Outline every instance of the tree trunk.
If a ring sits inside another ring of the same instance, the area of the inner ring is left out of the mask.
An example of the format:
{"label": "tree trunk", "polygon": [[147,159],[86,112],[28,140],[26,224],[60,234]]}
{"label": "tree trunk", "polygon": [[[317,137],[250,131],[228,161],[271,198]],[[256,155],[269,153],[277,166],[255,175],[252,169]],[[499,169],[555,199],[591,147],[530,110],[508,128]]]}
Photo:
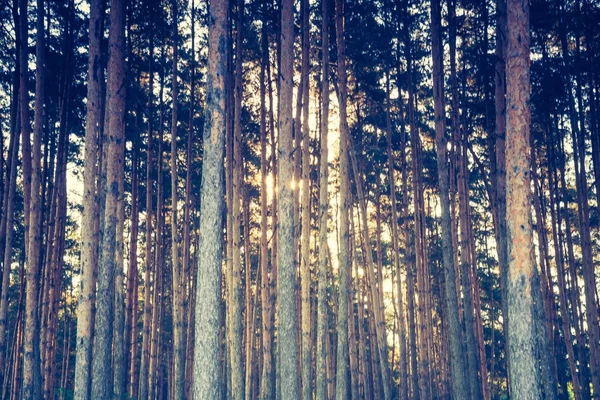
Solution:
{"label": "tree trunk", "polygon": [[[152,9],[150,9],[150,20],[148,68],[149,79],[148,88],[147,110],[148,118],[148,126],[146,154],[146,205],[145,228],[145,262],[144,285],[144,307],[142,333],[142,340],[141,355],[139,375],[139,397],[143,399],[148,397],[148,370],[150,359],[151,327],[152,312],[151,295],[152,251],[152,223],[153,199],[154,195],[152,178],[153,164],[153,120],[154,113],[153,108],[154,72],[153,70],[154,44]],[[129,395],[134,397],[135,388]],[[156,279],[156,270],[155,268],[154,279]],[[158,238],[158,231],[155,237]]]}
{"label": "tree trunk", "polygon": [[[36,29],[37,33],[36,54],[36,78],[33,143],[31,163],[31,183],[30,202],[24,201],[24,207],[29,209],[29,229],[24,231],[28,237],[27,252],[27,269],[26,276],[27,282],[23,358],[23,380],[22,397],[27,400],[42,397],[39,338],[38,334],[40,327],[38,312],[38,292],[41,261],[42,233],[42,201],[41,192],[42,180],[41,161],[42,157],[41,148],[44,115],[45,59],[44,0],[37,0],[37,18]],[[24,137],[23,145],[29,139]],[[26,83],[21,86],[26,91]],[[25,34],[22,39],[27,43]]]}
{"label": "tree trunk", "polygon": [[281,61],[279,75],[280,84],[279,99],[278,131],[279,179],[280,184],[277,196],[279,218],[278,237],[277,284],[278,304],[277,313],[279,325],[278,330],[278,360],[281,389],[281,397],[285,399],[294,399],[298,397],[298,378],[296,373],[298,364],[297,343],[297,317],[295,287],[296,276],[295,268],[294,231],[294,196],[293,189],[290,185],[293,179],[294,164],[293,159],[292,132],[293,64],[294,29],[293,0],[282,0],[281,19]]}
{"label": "tree trunk", "polygon": [[206,119],[204,125],[204,153],[201,196],[200,223],[200,238],[196,306],[196,310],[202,310],[195,319],[194,399],[200,400],[217,399],[220,394],[220,372],[219,363],[220,355],[219,334],[220,328],[219,313],[221,293],[222,223],[224,185],[223,178],[223,150],[225,135],[223,128],[225,124],[225,76],[226,53],[223,45],[226,33],[228,1],[212,3],[209,12],[209,35]]}
{"label": "tree trunk", "polygon": [[535,316],[532,291],[532,282],[535,266],[531,217],[530,166],[530,129],[531,115],[528,102],[530,94],[529,49],[530,40],[529,25],[529,4],[510,0],[507,3],[507,15],[508,33],[506,67],[507,116],[506,121],[506,208],[509,266],[507,291],[508,313],[508,338],[511,396],[516,399],[541,399],[539,374],[535,354],[534,320]]}
{"label": "tree trunk", "polygon": [[[260,243],[261,283],[261,335],[263,351],[263,356],[262,371],[260,381],[260,392],[259,396],[261,400],[270,400],[273,398],[272,383],[272,365],[271,306],[267,233],[268,233],[267,187],[266,183],[268,166],[267,151],[266,100],[266,71],[268,60],[268,43],[266,17],[263,21],[263,28],[261,34],[261,53],[260,86],[260,123],[261,145],[261,235]],[[272,259],[273,264],[276,261]]]}
{"label": "tree trunk", "polygon": [[[125,339],[128,345],[125,350],[127,357],[126,362],[128,363],[127,382],[127,395],[133,398],[136,386],[136,369],[138,349],[138,304],[139,294],[137,249],[139,226],[139,195],[138,148],[139,144],[134,142],[133,147],[132,170],[131,227],[130,236],[129,259],[127,282],[127,310],[126,327],[125,331],[126,335]],[[150,200],[153,198],[150,193]]]}
{"label": "tree trunk", "polygon": [[442,246],[444,273],[445,310],[449,326],[449,339],[451,363],[452,393],[459,398],[463,398],[469,391],[469,385],[465,375],[465,364],[462,355],[462,334],[458,314],[458,303],[456,287],[455,269],[453,259],[450,206],[448,184],[447,150],[446,145],[447,141],[445,132],[446,128],[444,106],[443,52],[441,32],[441,11],[440,0],[432,0],[431,7],[432,48],[433,68],[433,87],[436,140],[437,166],[440,200],[442,212]]}
{"label": "tree trunk", "polygon": [[122,88],[125,76],[125,23],[125,3],[121,0],[111,0],[107,94],[107,123],[103,146],[107,147],[106,172],[106,184],[100,189],[105,193],[104,222],[100,261],[98,267],[98,289],[97,294],[93,354],[92,399],[109,399],[113,394],[111,368],[112,341],[113,335],[113,310],[116,258],[116,249],[122,245],[122,237],[118,237],[118,220],[117,209],[123,195],[122,188],[119,183],[124,173],[124,130],[125,92]]}
{"label": "tree trunk", "polygon": [[302,68],[301,72],[302,78],[302,126],[297,125],[297,129],[301,131],[302,147],[301,156],[302,160],[301,223],[301,253],[300,262],[301,295],[302,339],[302,400],[312,400],[312,381],[313,377],[312,364],[312,356],[313,348],[311,328],[311,281],[310,258],[311,213],[310,144],[309,113],[310,89],[310,61],[309,57],[310,43],[310,22],[309,18],[310,12],[309,0],[302,0],[301,6],[302,10]]}
{"label": "tree trunk", "polygon": [[[398,331],[399,335],[399,354],[400,376],[400,387],[399,396],[400,400],[408,400],[408,370],[406,348],[406,333],[404,311],[403,288],[401,272],[400,248],[399,244],[400,234],[398,224],[398,216],[396,195],[395,163],[394,157],[392,151],[392,134],[391,117],[390,90],[389,77],[387,81],[386,100],[387,105],[386,112],[386,126],[387,146],[388,170],[388,177],[390,188],[391,217],[392,235],[393,260],[397,283],[398,319],[399,327]],[[400,150],[403,152],[402,161],[402,173],[406,173],[404,162],[404,147]],[[404,252],[408,247],[407,242],[404,247]],[[402,199],[405,200],[405,195],[403,192]],[[407,207],[403,203],[402,207]]]}
{"label": "tree trunk", "polygon": [[231,398],[235,400],[241,400],[245,399],[244,386],[243,342],[242,301],[241,290],[242,286],[240,229],[241,219],[242,176],[243,172],[242,153],[242,101],[243,91],[242,87],[243,47],[242,33],[244,6],[244,0],[237,0],[236,31],[234,91],[233,92],[234,103],[232,152],[230,161],[232,170],[229,176],[231,180],[230,204],[232,209],[227,211],[231,219],[231,231],[228,230],[228,242],[231,247],[231,281],[228,287],[229,294],[227,310],[230,321],[228,329],[228,339],[231,370]]}
{"label": "tree trunk", "polygon": [[98,127],[101,113],[101,81],[103,77],[100,55],[101,51],[100,46],[103,35],[100,21],[102,17],[102,0],[94,0],[90,2],[89,46],[86,115],[84,172],[84,193],[81,232],[82,237],[81,246],[80,286],[77,310],[77,327],[75,377],[74,384],[75,391],[73,396],[77,400],[89,400],[92,349],[93,315],[93,307],[95,296],[95,272],[98,255],[98,245],[99,237],[98,232],[95,228],[98,220],[98,200],[96,190],[96,185],[98,154],[98,138],[101,134]]}
{"label": "tree trunk", "polygon": [[[339,283],[337,327],[337,345],[336,398],[341,400],[349,398],[349,351],[348,344],[349,292],[351,277],[350,240],[349,223],[350,179],[350,172],[348,156],[349,148],[349,132],[347,116],[347,78],[345,49],[344,0],[336,0],[335,13],[337,51],[338,93],[340,132],[340,148],[339,152],[340,164],[340,193],[339,216],[340,220],[339,269]],[[328,98],[328,90],[326,94]]]}
{"label": "tree trunk", "polygon": [[321,39],[322,46],[321,75],[321,100],[320,133],[319,204],[319,221],[318,272],[317,337],[316,368],[316,399],[322,399],[327,398],[327,362],[326,358],[328,337],[327,290],[328,245],[327,240],[329,199],[328,198],[328,133],[329,103],[329,0],[322,0],[322,16]]}
{"label": "tree trunk", "polygon": [[172,90],[172,97],[171,146],[171,214],[171,229],[172,293],[173,343],[174,381],[174,396],[178,399],[184,397],[185,370],[184,327],[183,291],[180,243],[177,208],[178,204],[177,183],[178,179],[177,158],[178,98],[178,41],[179,37],[178,26],[178,11],[177,0],[172,0],[172,7],[172,40],[173,52],[172,69],[173,73]]}

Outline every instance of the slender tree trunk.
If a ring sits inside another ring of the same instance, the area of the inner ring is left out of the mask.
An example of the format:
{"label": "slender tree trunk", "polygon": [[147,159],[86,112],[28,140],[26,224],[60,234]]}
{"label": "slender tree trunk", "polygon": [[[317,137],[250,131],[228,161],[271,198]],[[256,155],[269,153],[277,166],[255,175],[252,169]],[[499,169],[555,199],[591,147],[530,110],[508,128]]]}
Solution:
{"label": "slender tree trunk", "polygon": [[302,150],[301,154],[302,162],[302,178],[301,205],[302,209],[301,218],[301,248],[300,267],[301,289],[302,341],[302,400],[312,400],[312,381],[313,377],[312,364],[312,356],[313,348],[311,326],[311,281],[310,258],[311,213],[310,146],[310,133],[309,124],[310,79],[309,72],[310,62],[309,58],[310,42],[310,6],[308,0],[302,0],[301,6],[302,10],[302,67],[301,71],[302,77],[302,120],[301,129],[298,124],[296,129],[301,130]]}
{"label": "slender tree trunk", "polygon": [[5,184],[5,201],[3,202],[2,223],[0,223],[0,230],[4,231],[3,236],[4,240],[0,240],[0,248],[4,245],[2,258],[3,264],[0,297],[0,396],[4,391],[6,378],[4,371],[8,373],[9,369],[2,367],[11,360],[7,356],[8,344],[6,340],[6,335],[8,323],[7,318],[9,302],[8,292],[10,285],[10,275],[12,267],[13,245],[13,240],[15,229],[14,203],[17,183],[17,167],[19,144],[21,133],[19,129],[19,102],[20,82],[19,78],[20,60],[20,35],[19,18],[17,12],[17,0],[13,1],[13,12],[15,27],[17,57],[13,85],[13,94],[11,116],[11,133],[7,163],[7,170]]}
{"label": "slender tree trunk", "polygon": [[349,293],[351,273],[351,267],[349,233],[349,217],[350,185],[348,151],[349,153],[349,132],[347,116],[347,79],[345,49],[344,6],[344,0],[336,0],[335,14],[336,30],[338,83],[339,89],[338,94],[340,129],[340,203],[339,207],[340,229],[339,260],[339,283],[337,329],[337,345],[336,398],[341,400],[349,398],[349,381],[348,314]]}
{"label": "slender tree trunk", "polygon": [[322,48],[321,73],[321,103],[320,132],[319,205],[319,225],[318,280],[317,341],[316,366],[316,399],[322,399],[327,398],[327,362],[326,358],[328,337],[327,288],[328,245],[327,241],[328,221],[328,208],[329,204],[328,193],[328,137],[329,101],[329,0],[322,0],[322,16],[321,39]]}
{"label": "slender tree trunk", "polygon": [[123,173],[119,174],[117,181],[119,195],[116,207],[117,219],[116,223],[114,288],[114,308],[112,348],[113,398],[123,398],[126,394],[126,355],[127,349],[125,346],[126,342],[125,331],[125,304],[124,281],[124,232],[125,210],[124,198],[125,138],[119,143],[118,156],[121,158]]}
{"label": "slender tree trunk", "polygon": [[469,392],[469,385],[465,375],[465,367],[462,355],[462,334],[458,314],[458,304],[453,256],[451,229],[451,219],[449,203],[447,152],[446,143],[444,101],[443,56],[443,51],[441,33],[441,11],[440,0],[432,0],[431,7],[432,48],[433,68],[433,85],[436,139],[437,165],[440,199],[442,211],[442,247],[444,272],[445,310],[449,326],[449,339],[451,363],[452,393],[458,398],[464,398]]}
{"label": "slender tree trunk", "polygon": [[[152,8],[151,10],[149,41],[148,73],[149,75],[147,107],[148,119],[148,126],[146,154],[146,191],[145,242],[145,262],[144,285],[144,307],[143,318],[141,355],[139,375],[139,397],[143,399],[148,397],[148,370],[150,353],[152,309],[151,298],[152,249],[152,207],[154,194],[152,178],[153,164],[153,141],[154,137],[153,132],[153,100],[154,80],[153,61],[154,53]],[[136,388],[130,392],[130,396],[134,397]],[[156,268],[155,270],[154,279],[156,279]]]}
{"label": "slender tree trunk", "polygon": [[507,1],[507,17],[508,31],[506,69],[507,100],[506,137],[506,208],[509,264],[507,294],[508,310],[508,336],[511,396],[516,399],[541,399],[539,376],[535,354],[534,321],[535,316],[532,293],[532,281],[535,267],[531,218],[530,167],[530,129],[531,115],[528,103],[530,92],[529,51],[530,38],[529,27],[529,4],[511,0]]}
{"label": "slender tree trunk", "polygon": [[241,400],[245,398],[244,387],[243,340],[243,323],[241,290],[242,286],[240,229],[241,219],[242,176],[243,172],[242,151],[242,100],[243,92],[242,85],[243,47],[242,32],[244,7],[243,0],[237,0],[235,61],[234,92],[233,90],[234,106],[233,135],[231,161],[232,175],[228,176],[231,180],[230,204],[232,208],[229,211],[231,219],[231,231],[228,231],[228,242],[231,247],[232,254],[231,271],[231,282],[228,288],[229,294],[229,302],[227,310],[230,320],[228,331],[228,339],[231,370],[231,399]]}
{"label": "slender tree trunk", "polygon": [[[388,178],[390,186],[391,219],[392,231],[392,241],[394,266],[396,275],[398,309],[399,337],[399,354],[400,376],[400,389],[399,396],[400,400],[408,400],[408,370],[406,348],[406,333],[404,311],[403,288],[401,271],[400,248],[399,244],[400,234],[398,224],[398,216],[396,195],[395,163],[394,157],[392,151],[392,137],[391,114],[389,77],[387,81],[386,100],[387,105],[386,112],[387,154],[388,162]],[[404,158],[403,153],[402,160],[402,166],[403,174],[405,173]],[[407,244],[404,247],[406,252]],[[400,151],[404,152],[404,147]],[[405,199],[404,192],[402,198]],[[406,205],[401,206],[406,208]]]}
{"label": "slender tree trunk", "polygon": [[222,221],[224,185],[223,178],[223,150],[225,139],[225,99],[224,95],[225,85],[224,77],[225,73],[226,53],[223,45],[225,40],[228,1],[211,3],[209,14],[209,36],[206,119],[204,125],[204,154],[201,195],[200,228],[202,235],[200,239],[197,287],[196,310],[203,310],[195,318],[194,399],[199,400],[217,399],[220,393],[219,340],[220,323],[219,314],[221,291]]}
{"label": "slender tree trunk", "polygon": [[171,134],[171,189],[172,193],[171,200],[171,234],[172,242],[171,246],[172,276],[172,297],[173,331],[174,393],[176,400],[184,397],[185,372],[184,327],[183,291],[180,240],[178,226],[178,204],[177,183],[178,179],[177,156],[178,102],[178,41],[179,37],[178,26],[178,11],[177,0],[172,0],[172,7],[172,40],[173,52],[172,69],[173,73],[172,90],[172,96],[173,102],[172,111]]}
{"label": "slender tree trunk", "polygon": [[281,19],[281,59],[279,75],[279,101],[278,130],[279,180],[280,184],[278,189],[277,196],[279,218],[278,237],[278,254],[277,289],[278,299],[277,318],[279,323],[278,332],[278,372],[280,377],[281,391],[281,397],[285,399],[294,399],[298,397],[298,377],[296,372],[298,364],[297,343],[297,317],[295,287],[294,212],[294,197],[293,188],[289,186],[293,179],[292,112],[293,84],[293,48],[294,44],[293,23],[293,0],[282,0]]}
{"label": "slender tree trunk", "polygon": [[105,192],[104,223],[100,262],[98,268],[98,286],[93,353],[92,399],[109,399],[112,395],[111,363],[113,328],[113,310],[116,258],[116,249],[122,245],[122,237],[118,237],[118,220],[117,209],[123,195],[119,183],[124,173],[124,129],[125,93],[123,86],[125,75],[125,23],[125,2],[121,0],[111,0],[108,77],[107,88],[107,120],[104,146],[107,148],[106,171],[106,185],[100,189]]}
{"label": "slender tree trunk", "polygon": [[134,393],[136,386],[136,369],[138,349],[138,302],[139,294],[137,249],[139,226],[139,184],[138,161],[138,143],[133,143],[132,172],[132,189],[131,212],[131,224],[129,254],[129,260],[127,282],[127,315],[125,332],[127,341],[126,352],[128,365],[127,380],[127,393],[129,397],[134,397]]}
{"label": "slender tree trunk", "polygon": [[[266,99],[266,71],[268,60],[268,43],[266,17],[263,21],[263,28],[261,34],[261,53],[260,86],[260,122],[261,144],[261,237],[260,241],[261,285],[261,335],[263,351],[263,356],[262,371],[260,381],[260,392],[259,396],[261,400],[270,400],[273,398],[272,383],[272,348],[271,325],[271,303],[269,273],[268,245],[267,238],[268,229],[267,192],[267,171],[268,167],[267,152]],[[274,259],[270,260],[274,263]]]}
{"label": "slender tree trunk", "polygon": [[[30,202],[25,202],[24,207],[29,209],[29,229],[25,231],[28,238],[27,265],[26,277],[27,281],[23,360],[23,381],[22,396],[25,400],[38,398],[42,395],[40,362],[39,333],[40,326],[38,314],[38,292],[41,261],[42,233],[42,201],[41,192],[42,180],[41,161],[42,157],[41,148],[44,112],[45,61],[44,0],[37,0],[37,6],[36,81],[34,119],[34,132],[31,163],[31,185]],[[21,86],[26,92],[26,84]],[[22,39],[27,42],[25,34]]]}
{"label": "slender tree trunk", "polygon": [[188,128],[187,137],[186,160],[185,200],[184,209],[184,221],[182,270],[183,274],[182,285],[182,295],[184,299],[184,309],[181,311],[186,314],[185,319],[185,339],[183,344],[185,357],[185,365],[184,394],[185,398],[191,398],[191,382],[193,347],[190,343],[192,342],[193,334],[193,328],[192,323],[194,308],[191,302],[193,293],[193,275],[190,268],[191,260],[191,236],[192,224],[191,210],[193,198],[192,189],[192,154],[194,130],[195,104],[195,70],[196,66],[195,25],[195,16],[196,12],[194,0],[192,0],[190,13],[191,23],[191,59],[188,66],[190,70],[190,94]]}
{"label": "slender tree trunk", "polygon": [[95,263],[98,258],[98,232],[95,228],[98,217],[98,201],[96,191],[97,164],[98,158],[97,140],[100,134],[98,127],[100,117],[101,93],[101,86],[100,81],[103,77],[100,56],[101,52],[100,45],[103,34],[100,21],[102,17],[102,0],[93,0],[90,4],[89,45],[86,115],[85,151],[84,166],[84,192],[81,236],[82,234],[80,277],[80,286],[77,310],[77,326],[75,378],[74,383],[75,392],[73,397],[77,400],[85,400],[89,399],[92,348],[93,314],[93,306],[95,295]]}

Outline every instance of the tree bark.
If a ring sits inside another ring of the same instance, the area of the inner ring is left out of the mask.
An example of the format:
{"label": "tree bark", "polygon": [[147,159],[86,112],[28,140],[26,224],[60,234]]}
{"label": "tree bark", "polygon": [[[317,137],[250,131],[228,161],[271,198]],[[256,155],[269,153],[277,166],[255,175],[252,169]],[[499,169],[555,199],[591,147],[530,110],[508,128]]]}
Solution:
{"label": "tree bark", "polygon": [[97,267],[99,235],[96,226],[98,219],[98,200],[96,190],[96,185],[98,154],[98,138],[101,134],[98,127],[101,113],[101,80],[103,79],[100,44],[103,36],[101,20],[102,16],[102,0],[93,0],[90,4],[89,45],[85,140],[84,177],[84,193],[81,235],[82,235],[81,247],[80,286],[77,310],[77,327],[75,377],[74,384],[75,391],[73,396],[77,400],[85,400],[89,399],[92,347],[93,317],[93,307],[95,296],[95,271]]}
{"label": "tree bark", "polygon": [[336,398],[341,400],[349,398],[349,370],[348,325],[349,311],[348,307],[351,272],[350,247],[349,238],[349,217],[348,213],[350,197],[350,172],[348,156],[349,148],[349,132],[347,116],[347,80],[345,46],[344,7],[344,0],[336,0],[335,15],[337,50],[338,95],[340,130],[340,148],[339,152],[340,166],[340,192],[339,215],[340,220],[339,269],[339,283],[337,327],[337,343]]}
{"label": "tree bark", "polygon": [[[29,229],[24,231],[28,238],[27,250],[27,267],[26,278],[27,282],[23,355],[23,378],[22,397],[27,400],[42,397],[40,361],[39,332],[40,326],[38,314],[38,300],[39,280],[42,257],[41,249],[42,245],[42,172],[41,168],[42,150],[43,121],[44,117],[45,57],[44,0],[38,0],[37,5],[36,42],[36,79],[33,142],[31,157],[31,173],[30,202],[24,201],[24,207],[29,209]],[[23,41],[27,43],[26,35],[22,35]],[[24,137],[23,145],[29,139]],[[21,86],[26,91],[26,83]],[[27,179],[24,168],[25,182]]]}
{"label": "tree bark", "polygon": [[436,140],[437,166],[440,200],[442,212],[441,220],[442,230],[442,246],[444,273],[445,311],[448,319],[452,385],[452,393],[459,398],[463,398],[469,391],[469,385],[466,379],[464,360],[461,354],[462,344],[462,334],[458,314],[458,300],[456,294],[456,283],[452,244],[450,205],[449,199],[446,136],[445,132],[446,128],[444,106],[443,52],[441,32],[441,11],[440,0],[431,0],[431,9],[432,48],[433,68],[433,87]]}
{"label": "tree bark", "polygon": [[316,395],[317,399],[327,398],[327,346],[328,336],[327,290],[328,244],[327,240],[328,222],[328,208],[329,204],[328,193],[328,143],[329,95],[329,0],[322,0],[322,16],[321,39],[322,50],[321,57],[321,100],[320,133],[319,204],[319,240],[318,253],[317,326],[316,378]]}
{"label": "tree bark", "polygon": [[122,188],[119,182],[124,173],[124,141],[125,91],[123,87],[125,75],[125,2],[121,0],[111,0],[108,76],[107,85],[107,122],[103,146],[107,148],[106,169],[106,183],[101,189],[105,195],[105,212],[103,216],[104,224],[100,261],[98,268],[98,289],[97,294],[93,354],[92,399],[110,399],[113,393],[111,369],[113,326],[115,272],[117,247],[122,246],[122,237],[118,237],[118,220],[117,209],[123,195]]}
{"label": "tree bark", "polygon": [[311,213],[310,144],[309,114],[310,88],[310,61],[309,57],[310,43],[310,6],[308,0],[302,0],[301,6],[302,10],[302,67],[301,71],[302,77],[302,121],[301,128],[298,124],[296,129],[301,130],[302,148],[301,152],[302,166],[301,215],[301,253],[300,262],[302,330],[302,400],[312,400],[312,382],[313,378],[312,361],[313,346],[311,328],[311,281],[310,258]]}
{"label": "tree bark", "polygon": [[225,80],[226,51],[225,49],[228,1],[217,1],[210,4],[209,17],[209,36],[207,90],[207,110],[203,136],[204,152],[201,197],[200,222],[200,236],[196,306],[196,310],[200,311],[196,317],[195,324],[194,396],[196,400],[215,399],[220,396],[220,372],[219,363],[220,355],[219,334],[220,328],[219,313],[221,294],[222,226],[222,216],[224,205],[223,159],[225,136]]}
{"label": "tree bark", "polygon": [[297,317],[295,287],[296,276],[295,267],[294,232],[294,196],[293,189],[290,185],[293,179],[294,164],[293,159],[292,131],[293,71],[294,22],[293,9],[293,0],[282,0],[281,17],[281,59],[279,75],[279,104],[278,126],[279,184],[277,196],[279,219],[278,235],[277,286],[278,302],[277,315],[279,324],[278,331],[278,360],[281,391],[281,398],[288,399],[294,399],[298,397],[298,382],[297,369],[298,365],[297,342]]}
{"label": "tree bark", "polygon": [[507,5],[508,12],[507,17],[508,34],[506,58],[506,89],[507,97],[506,110],[506,211],[509,267],[507,291],[508,313],[508,339],[511,395],[515,399],[541,399],[539,372],[535,354],[533,289],[532,282],[535,266],[531,217],[530,162],[530,130],[531,114],[528,102],[530,95],[529,47],[530,43],[529,22],[529,4],[513,0],[508,0]]}

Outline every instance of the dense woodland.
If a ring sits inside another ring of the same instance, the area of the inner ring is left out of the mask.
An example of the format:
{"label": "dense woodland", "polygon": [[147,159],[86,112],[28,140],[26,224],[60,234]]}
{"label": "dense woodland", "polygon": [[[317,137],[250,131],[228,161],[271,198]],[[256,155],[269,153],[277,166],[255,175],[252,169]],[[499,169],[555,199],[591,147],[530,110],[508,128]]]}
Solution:
{"label": "dense woodland", "polygon": [[456,399],[600,399],[600,209],[600,1],[583,0],[0,0],[0,399],[236,399]]}

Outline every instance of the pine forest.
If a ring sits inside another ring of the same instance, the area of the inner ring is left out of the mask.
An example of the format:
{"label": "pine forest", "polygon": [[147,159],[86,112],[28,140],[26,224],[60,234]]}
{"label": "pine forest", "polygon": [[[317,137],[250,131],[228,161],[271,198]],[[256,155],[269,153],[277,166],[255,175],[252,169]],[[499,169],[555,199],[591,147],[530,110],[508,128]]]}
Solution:
{"label": "pine forest", "polygon": [[0,0],[0,400],[410,400],[600,400],[600,0]]}

